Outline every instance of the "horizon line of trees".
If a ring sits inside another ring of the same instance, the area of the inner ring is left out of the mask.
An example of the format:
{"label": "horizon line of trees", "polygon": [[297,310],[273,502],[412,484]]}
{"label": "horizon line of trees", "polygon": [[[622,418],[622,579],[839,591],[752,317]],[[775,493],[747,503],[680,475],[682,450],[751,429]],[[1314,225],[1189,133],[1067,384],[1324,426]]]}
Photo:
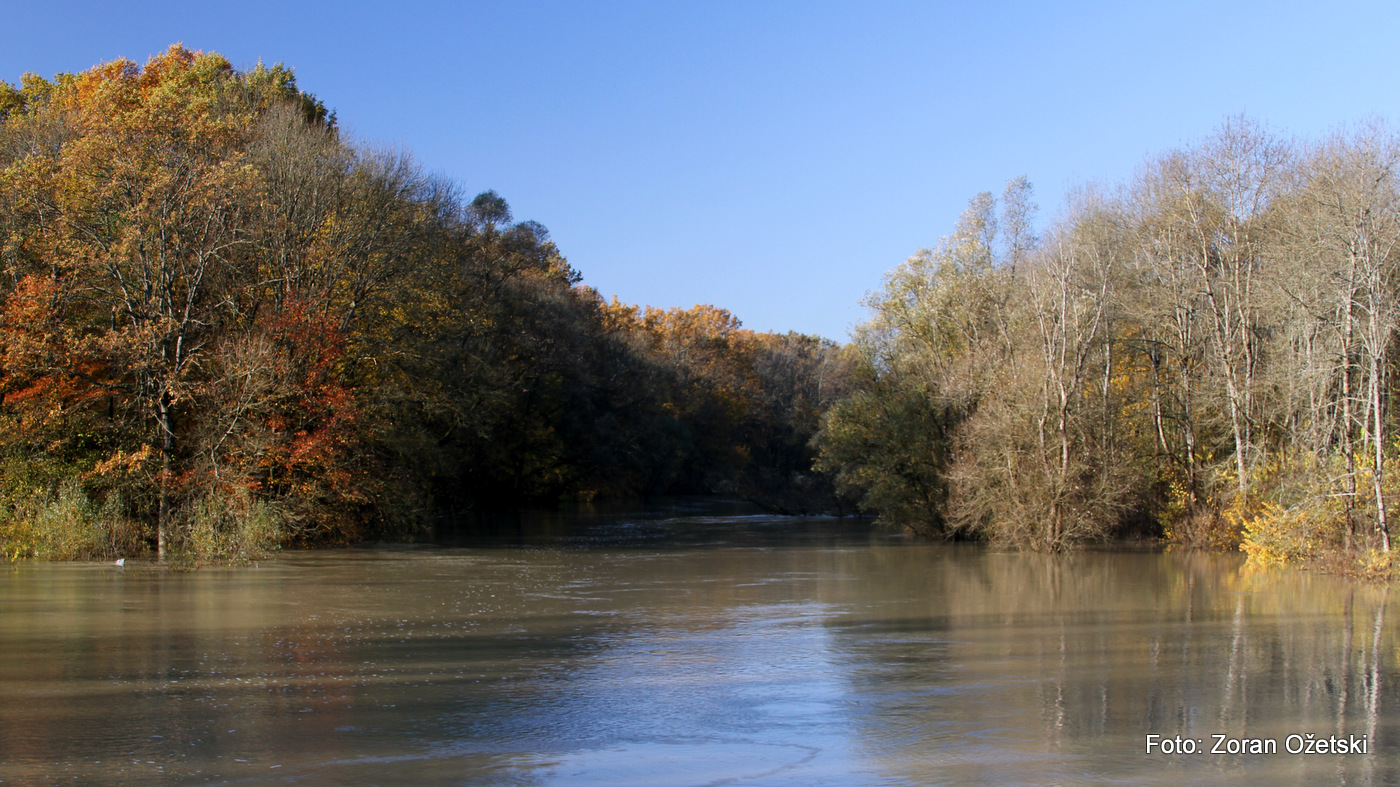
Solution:
{"label": "horizon line of trees", "polygon": [[812,335],[748,332],[730,312],[711,306],[665,310],[610,301],[584,285],[539,223],[515,221],[505,200],[490,190],[469,199],[398,152],[371,149],[342,138],[335,117],[280,64],[238,72],[221,56],[175,46],[142,66],[121,59],[83,72],[0,84],[0,549],[10,558],[184,553],[200,558],[254,553],[273,545],[416,536],[499,507],[610,497],[717,492],[747,497],[783,513],[841,510],[845,498],[910,531],[1054,552],[1130,533],[1212,548],[1243,546],[1257,560],[1282,561],[1346,555],[1388,567],[1396,487],[1395,336],[1400,327],[1400,139],[1380,122],[1311,143],[1284,142],[1246,119],[1233,119],[1201,144],[1155,157],[1128,184],[1078,193],[1043,235],[1036,234],[1032,187],[1024,177],[974,199],[950,236],[891,271],[848,347]]}
{"label": "horizon line of trees", "polygon": [[185,553],[200,558],[254,553],[273,545],[414,536],[443,525],[466,524],[486,508],[596,497],[716,492],[747,496],[778,510],[801,511],[835,504],[829,479],[812,468],[812,437],[828,404],[843,394],[848,367],[834,342],[814,336],[749,332],[726,310],[708,306],[663,310],[606,301],[580,280],[539,223],[513,221],[507,202],[491,191],[466,200],[451,183],[425,175],[406,154],[354,145],[340,135],[335,117],[280,64],[238,72],[221,56],[176,46],[140,66],[123,59],[50,80],[27,74],[16,88],[0,81],[0,546],[9,558]]}
{"label": "horizon line of trees", "polygon": [[923,532],[1051,551],[1131,533],[1162,535],[1179,544],[1243,548],[1258,560],[1283,561],[1368,553],[1388,562],[1397,488],[1396,332],[1400,325],[1400,139],[1379,121],[1312,143],[1287,143],[1246,119],[1236,117],[1201,144],[1152,158],[1128,184],[1077,193],[1041,238],[1034,233],[1031,187],[1024,177],[1009,182],[999,202],[988,192],[974,198],[952,234],[893,270],[868,302],[872,317],[854,335],[858,364],[854,394],[832,406],[819,439],[822,467],[886,521]]}

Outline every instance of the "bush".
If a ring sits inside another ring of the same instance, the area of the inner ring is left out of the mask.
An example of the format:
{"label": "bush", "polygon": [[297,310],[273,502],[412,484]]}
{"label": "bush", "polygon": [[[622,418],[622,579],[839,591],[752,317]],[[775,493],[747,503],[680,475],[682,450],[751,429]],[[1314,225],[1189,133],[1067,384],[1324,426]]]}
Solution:
{"label": "bush", "polygon": [[186,526],[183,530],[183,536],[175,546],[182,556],[195,562],[252,560],[262,557],[280,547],[286,531],[287,517],[281,508],[274,503],[258,500],[244,486],[209,490],[189,504],[182,513]]}
{"label": "bush", "polygon": [[1254,513],[1241,518],[1244,535],[1240,548],[1247,554],[1250,562],[1259,565],[1278,565],[1316,560],[1324,554],[1335,550],[1343,535],[1344,523],[1326,509],[1326,505],[1303,505],[1285,508],[1275,503],[1266,502],[1259,505]]}
{"label": "bush", "polygon": [[10,493],[0,504],[0,549],[8,560],[30,557],[49,560],[93,560],[133,554],[141,551],[145,539],[140,527],[127,515],[120,494],[108,492],[101,505],[95,504],[77,480],[67,480],[56,489],[38,489],[25,494]]}

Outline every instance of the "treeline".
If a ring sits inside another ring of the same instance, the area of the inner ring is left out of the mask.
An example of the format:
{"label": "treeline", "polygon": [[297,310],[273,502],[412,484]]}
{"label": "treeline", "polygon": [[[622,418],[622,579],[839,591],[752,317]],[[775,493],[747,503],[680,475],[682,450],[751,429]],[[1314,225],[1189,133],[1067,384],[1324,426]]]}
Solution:
{"label": "treeline", "polygon": [[1298,560],[1340,555],[1388,565],[1397,488],[1396,331],[1400,324],[1400,141],[1379,124],[1310,144],[1286,143],[1245,120],[1235,120],[1198,146],[1161,155],[1120,188],[1079,193],[1041,238],[1033,232],[1031,190],[1023,178],[1009,184],[999,203],[988,193],[974,199],[951,236],[896,268],[868,302],[873,315],[854,341],[861,360],[856,394],[833,407],[822,434],[823,464],[885,519],[924,532],[979,537],[1028,548],[1054,550],[1126,533],[1159,534],[1182,544],[1243,547],[1260,560]]}
{"label": "treeline", "polygon": [[508,205],[492,191],[464,200],[447,181],[427,176],[405,155],[352,144],[339,133],[334,116],[281,65],[239,72],[220,56],[176,47],[140,66],[123,60],[48,80],[26,74],[18,89],[0,82],[0,544],[8,556],[79,557],[173,550],[197,557],[252,553],[272,545],[413,536],[442,523],[464,523],[486,508],[571,499],[717,491],[752,497],[782,511],[827,506],[834,500],[808,446],[827,404],[843,393],[847,368],[833,343],[813,336],[752,333],[721,308],[660,311],[605,301],[585,286],[538,223],[513,221]]}

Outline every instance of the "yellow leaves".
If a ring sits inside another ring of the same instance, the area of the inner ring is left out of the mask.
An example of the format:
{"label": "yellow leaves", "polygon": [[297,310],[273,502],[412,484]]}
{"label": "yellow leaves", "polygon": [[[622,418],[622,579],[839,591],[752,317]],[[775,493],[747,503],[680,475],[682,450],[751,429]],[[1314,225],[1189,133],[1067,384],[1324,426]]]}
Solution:
{"label": "yellow leaves", "polygon": [[97,477],[119,477],[136,475],[144,470],[145,466],[152,458],[154,453],[150,445],[144,444],[133,451],[118,450],[94,465],[90,475]]}
{"label": "yellow leaves", "polygon": [[1400,573],[1400,551],[1385,552],[1377,548],[1370,548],[1356,558],[1356,570],[1359,575],[1368,579],[1393,581]]}
{"label": "yellow leaves", "polygon": [[25,108],[27,103],[23,93],[0,79],[0,122],[6,120],[11,114],[22,112]]}
{"label": "yellow leaves", "polygon": [[706,304],[699,304],[688,309],[674,308],[664,310],[649,306],[645,307],[640,317],[641,325],[665,341],[725,340],[733,336],[740,338],[753,333],[741,330],[741,321],[727,310]]}
{"label": "yellow leaves", "polygon": [[629,330],[635,328],[640,322],[640,311],[639,307],[626,304],[622,302],[614,295],[609,302],[598,304],[604,326],[609,330]]}
{"label": "yellow leaves", "polygon": [[1282,565],[1308,556],[1312,551],[1308,524],[1295,512],[1291,512],[1276,504],[1266,502],[1259,506],[1257,512],[1246,514],[1235,505],[1225,511],[1226,519],[1244,530],[1245,536],[1239,548],[1248,556],[1249,562],[1259,565]]}
{"label": "yellow leaves", "polygon": [[1339,496],[1332,494],[1320,472],[1322,468],[1309,465],[1304,469],[1311,482],[1297,489],[1287,489],[1282,459],[1275,457],[1254,473],[1251,486],[1258,489],[1282,488],[1282,495],[1297,501],[1290,504],[1238,495],[1223,511],[1224,518],[1242,533],[1240,548],[1256,565],[1278,565],[1312,561],[1339,548],[1346,532],[1346,511]]}

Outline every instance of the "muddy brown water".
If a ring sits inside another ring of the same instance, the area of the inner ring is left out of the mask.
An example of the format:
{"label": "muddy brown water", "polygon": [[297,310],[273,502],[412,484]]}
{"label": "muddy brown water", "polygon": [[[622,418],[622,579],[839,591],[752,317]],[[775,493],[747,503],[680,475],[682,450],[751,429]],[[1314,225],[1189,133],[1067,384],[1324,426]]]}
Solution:
{"label": "muddy brown water", "polygon": [[873,532],[865,520],[776,518],[688,502],[643,511],[555,514],[509,523],[492,537],[452,546],[288,552],[258,565],[173,574],[147,565],[25,564],[0,569],[0,783],[215,784],[828,785],[1238,783],[1400,783],[1400,683],[1396,625],[1400,606],[1390,590],[1294,570],[1250,570],[1236,556],[1100,550],[1063,557],[1001,553],[975,546],[921,543]]}

